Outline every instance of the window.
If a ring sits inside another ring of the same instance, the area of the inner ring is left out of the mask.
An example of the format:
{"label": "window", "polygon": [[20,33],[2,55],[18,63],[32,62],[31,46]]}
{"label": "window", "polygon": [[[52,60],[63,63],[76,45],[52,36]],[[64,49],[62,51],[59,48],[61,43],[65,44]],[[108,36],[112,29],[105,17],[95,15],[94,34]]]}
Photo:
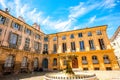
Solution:
{"label": "window", "polygon": [[39,42],[34,42],[34,48],[35,50],[39,50]]}
{"label": "window", "polygon": [[97,35],[102,35],[102,32],[99,30],[96,31]]}
{"label": "window", "polygon": [[112,68],[110,67],[106,67],[106,70],[112,70]]}
{"label": "window", "polygon": [[47,42],[48,42],[48,37],[44,37],[44,41]]}
{"label": "window", "polygon": [[47,51],[48,51],[48,44],[44,44],[44,50]]}
{"label": "window", "polygon": [[67,48],[66,43],[62,43],[63,52],[64,54],[67,50]]}
{"label": "window", "polygon": [[27,38],[26,37],[24,49],[27,50],[29,49],[30,40],[31,39]]}
{"label": "window", "polygon": [[94,70],[99,70],[99,67],[95,67]]}
{"label": "window", "polygon": [[75,52],[76,48],[75,47],[75,42],[71,42],[71,51],[74,52]]}
{"label": "window", "polygon": [[74,37],[73,33],[72,35],[71,33],[70,38],[73,39]]}
{"label": "window", "polygon": [[31,30],[27,28],[25,28],[25,33],[29,35],[31,35]]}
{"label": "window", "polygon": [[0,24],[4,24],[5,23],[5,19],[7,19],[1,15],[0,16]]}
{"label": "window", "polygon": [[40,39],[40,35],[38,34],[36,34],[35,37],[35,39]]}
{"label": "window", "polygon": [[78,37],[83,37],[82,33],[78,33]]}
{"label": "window", "polygon": [[18,35],[13,33],[10,33],[9,43],[14,45],[18,45],[17,44]]}
{"label": "window", "polygon": [[79,41],[80,47],[80,51],[84,51],[85,49],[84,45],[84,41]]}
{"label": "window", "polygon": [[37,68],[38,66],[38,58],[35,58],[34,61],[34,68]]}
{"label": "window", "polygon": [[9,47],[12,48],[16,49],[17,48],[21,45],[21,41],[22,37],[23,36],[15,34],[11,32],[10,31],[9,38]]}
{"label": "window", "polygon": [[53,44],[53,53],[56,53],[57,51],[57,44]]}
{"label": "window", "polygon": [[82,56],[82,64],[88,64],[86,56]]}
{"label": "window", "polygon": [[98,64],[98,61],[97,56],[92,56],[92,60],[93,64]]}
{"label": "window", "polygon": [[53,37],[53,41],[57,41],[57,37]]}
{"label": "window", "polygon": [[57,66],[57,58],[54,58],[53,61],[53,66]]}
{"label": "window", "polygon": [[93,40],[89,40],[90,51],[91,50],[95,50],[94,44]]}
{"label": "window", "polygon": [[62,40],[66,40],[66,36],[62,36]]}
{"label": "window", "polygon": [[103,39],[98,39],[101,51],[102,50],[106,49],[105,48],[104,42]]}
{"label": "window", "polygon": [[85,71],[89,69],[87,68],[83,68],[84,71],[85,69]]}
{"label": "window", "polygon": [[0,36],[2,33],[2,29],[0,29]]}
{"label": "window", "polygon": [[110,64],[110,61],[108,55],[104,55],[103,57],[105,65],[106,64]]}
{"label": "window", "polygon": [[67,61],[65,60],[63,60],[63,65],[67,65]]}
{"label": "window", "polygon": [[16,30],[22,31],[22,26],[21,26],[17,23],[12,22],[12,27]]}
{"label": "window", "polygon": [[92,36],[92,33],[90,32],[88,32],[88,36]]}
{"label": "window", "polygon": [[6,60],[5,63],[4,67],[13,67],[14,63],[14,57],[11,55],[9,55]]}
{"label": "window", "polygon": [[21,62],[21,67],[27,67],[28,63],[28,58],[27,57],[23,57],[22,64]]}

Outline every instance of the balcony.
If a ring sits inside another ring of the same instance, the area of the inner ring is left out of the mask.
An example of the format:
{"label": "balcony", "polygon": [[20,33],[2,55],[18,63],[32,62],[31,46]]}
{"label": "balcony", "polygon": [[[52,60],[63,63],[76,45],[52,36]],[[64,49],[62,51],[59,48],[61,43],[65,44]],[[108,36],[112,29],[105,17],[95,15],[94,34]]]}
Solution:
{"label": "balcony", "polygon": [[110,64],[110,61],[106,59],[105,61],[104,59],[104,64]]}
{"label": "balcony", "polygon": [[93,60],[93,62],[92,60],[93,64],[98,64],[99,63],[98,60]]}
{"label": "balcony", "polygon": [[76,50],[71,50],[71,52],[76,52]]}
{"label": "balcony", "polygon": [[35,49],[36,54],[37,53],[40,53],[40,50],[39,49]]}
{"label": "balcony", "polygon": [[26,51],[30,51],[30,48],[25,46],[24,47],[25,52]]}
{"label": "balcony", "polygon": [[48,54],[48,50],[43,50],[43,54]]}
{"label": "balcony", "polygon": [[84,64],[88,64],[89,63],[85,60],[83,60],[82,63],[82,64],[86,65]]}
{"label": "balcony", "polygon": [[18,49],[18,46],[15,44],[9,44],[9,48]]}

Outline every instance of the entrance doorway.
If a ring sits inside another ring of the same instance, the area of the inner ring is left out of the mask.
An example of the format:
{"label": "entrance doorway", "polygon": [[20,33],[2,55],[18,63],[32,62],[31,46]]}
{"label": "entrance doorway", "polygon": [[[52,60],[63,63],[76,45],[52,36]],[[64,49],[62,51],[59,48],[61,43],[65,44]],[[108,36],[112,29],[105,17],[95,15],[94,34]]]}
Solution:
{"label": "entrance doorway", "polygon": [[44,60],[43,58],[42,65],[43,70],[47,70],[48,68],[48,59],[45,58]]}
{"label": "entrance doorway", "polygon": [[77,58],[73,58],[75,59],[72,59],[72,68],[78,68],[78,62]]}

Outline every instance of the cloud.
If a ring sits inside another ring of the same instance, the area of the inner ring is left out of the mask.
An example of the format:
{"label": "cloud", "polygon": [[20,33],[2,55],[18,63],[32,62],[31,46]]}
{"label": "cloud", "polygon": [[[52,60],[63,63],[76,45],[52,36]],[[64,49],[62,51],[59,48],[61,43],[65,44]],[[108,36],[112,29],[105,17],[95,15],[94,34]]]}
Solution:
{"label": "cloud", "polygon": [[6,9],[5,0],[0,0],[0,3],[5,10],[5,7]]}
{"label": "cloud", "polygon": [[93,23],[96,18],[96,14],[95,16],[91,17],[88,23]]}
{"label": "cloud", "polygon": [[102,3],[101,7],[108,8],[112,8],[116,6],[115,0],[106,0]]}
{"label": "cloud", "polygon": [[68,17],[72,19],[74,19],[82,16],[85,15],[96,8],[97,6],[98,8],[98,4],[93,4],[95,5],[91,4],[93,5],[89,4],[89,2],[86,3],[80,2],[79,5],[71,7],[70,7],[69,11],[70,9],[70,13]]}
{"label": "cloud", "polygon": [[[11,14],[17,17],[20,16],[22,16],[26,22],[30,24],[30,25],[34,23],[35,22],[41,25],[41,27],[45,33],[51,33],[56,32],[60,31],[59,32],[68,30],[75,29],[83,28],[87,26],[93,26],[93,22],[95,27],[97,24],[101,25],[103,21],[105,23],[110,23],[110,22],[114,24],[113,22],[116,22],[112,20],[116,20],[120,18],[116,16],[118,15],[112,16],[104,16],[98,17],[98,14],[90,15],[91,16],[93,16],[89,18],[88,14],[91,13],[91,12],[96,10],[99,9],[99,10],[106,9],[104,10],[113,8],[117,5],[115,1],[116,0],[104,0],[100,1],[96,0],[89,0],[85,2],[79,2],[78,5],[68,7],[68,9],[63,9],[65,10],[69,10],[65,12],[68,12],[68,14],[67,16],[63,16],[64,18],[65,19],[59,18],[61,19],[57,19],[57,16],[54,20],[52,17],[53,16],[45,16],[43,11],[41,11],[36,8],[34,8],[34,6],[33,4],[28,1],[30,0],[9,0],[11,1],[4,0],[0,0],[0,5],[1,5],[3,9],[7,7],[10,7],[11,9]],[[26,3],[23,2],[26,1]],[[118,1],[117,1],[118,3],[120,2]],[[84,19],[82,18],[83,16],[84,18]],[[32,4],[33,6],[31,6]]]}

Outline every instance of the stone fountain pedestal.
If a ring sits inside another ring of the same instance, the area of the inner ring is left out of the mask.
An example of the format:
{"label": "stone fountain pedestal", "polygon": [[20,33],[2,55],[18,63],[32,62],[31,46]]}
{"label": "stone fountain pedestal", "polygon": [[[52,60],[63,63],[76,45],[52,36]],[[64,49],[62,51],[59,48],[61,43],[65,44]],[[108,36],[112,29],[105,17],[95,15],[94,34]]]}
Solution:
{"label": "stone fountain pedestal", "polygon": [[45,75],[44,80],[98,80],[95,74],[90,73],[86,73],[78,70],[72,70],[71,65],[70,67],[70,62],[72,58],[77,57],[76,55],[67,55],[62,58],[66,58],[66,63],[67,61],[66,68],[64,71],[56,73],[50,73]]}

